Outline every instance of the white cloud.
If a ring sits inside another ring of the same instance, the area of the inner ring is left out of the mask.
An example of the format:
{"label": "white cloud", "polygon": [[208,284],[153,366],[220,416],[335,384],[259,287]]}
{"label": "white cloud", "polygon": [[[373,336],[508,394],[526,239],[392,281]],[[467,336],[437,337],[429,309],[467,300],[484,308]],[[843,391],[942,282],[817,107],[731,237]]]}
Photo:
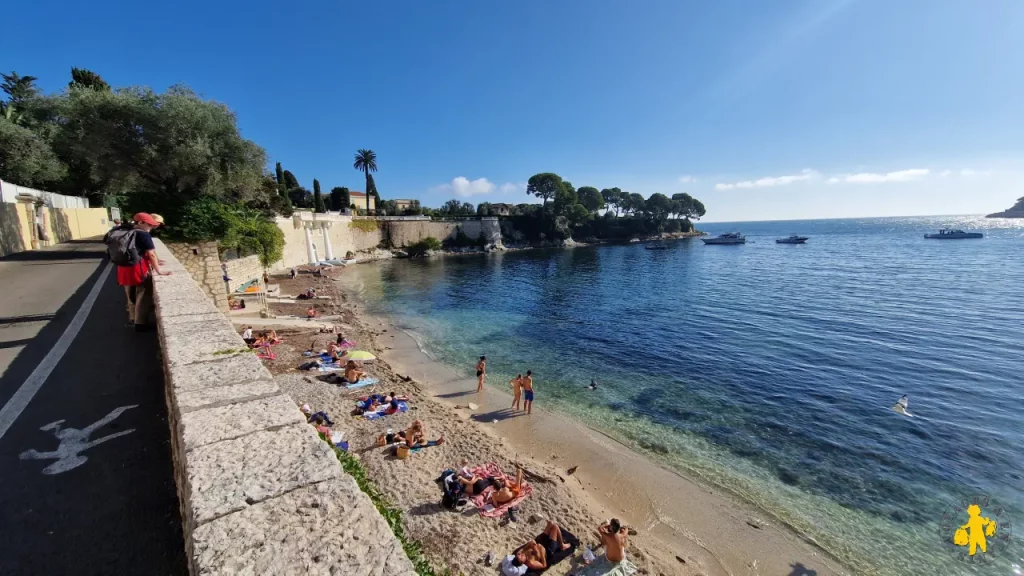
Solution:
{"label": "white cloud", "polygon": [[981,176],[987,176],[991,175],[991,171],[981,171],[967,168],[960,170],[960,175],[964,177]]}
{"label": "white cloud", "polygon": [[827,185],[828,184],[832,184],[839,183],[840,179],[837,177],[831,177],[826,180]]}
{"label": "white cloud", "polygon": [[688,175],[683,175],[678,178],[678,182],[684,184],[693,183],[697,182],[696,176]]}
{"label": "white cloud", "polygon": [[950,170],[944,170],[938,174],[940,177],[945,178],[949,177],[952,173]]}
{"label": "white cloud", "polygon": [[470,180],[463,176],[458,176],[448,183],[431,188],[431,192],[452,193],[460,197],[466,197],[486,195],[491,194],[497,191],[503,194],[516,193],[525,193],[525,184],[519,184],[508,182],[498,186],[491,182],[486,178],[479,178],[474,180]]}
{"label": "white cloud", "polygon": [[930,169],[907,169],[905,170],[883,173],[859,173],[846,175],[842,180],[848,183],[872,183],[905,182],[918,180],[929,175]]}
{"label": "white cloud", "polygon": [[809,180],[818,176],[818,172],[810,169],[804,169],[798,174],[786,175],[774,177],[765,177],[755,180],[750,180],[731,183],[719,183],[714,186],[716,190],[744,189],[774,187],[786,185],[796,182]]}

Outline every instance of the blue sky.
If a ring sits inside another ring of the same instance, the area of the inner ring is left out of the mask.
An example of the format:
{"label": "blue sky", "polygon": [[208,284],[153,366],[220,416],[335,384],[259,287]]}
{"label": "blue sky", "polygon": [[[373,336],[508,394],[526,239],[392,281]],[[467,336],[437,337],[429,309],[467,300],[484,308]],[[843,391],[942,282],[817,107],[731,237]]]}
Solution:
{"label": "blue sky", "polygon": [[644,194],[690,192],[708,206],[708,221],[857,216],[978,213],[1006,209],[1024,192],[1024,6],[1019,0],[771,0],[661,1],[582,0],[495,2],[270,2],[266,1],[92,2],[38,0],[5,6],[5,27],[0,68],[37,76],[46,91],[63,89],[71,66],[91,68],[115,86],[137,84],[161,88],[183,82],[204,95],[230,105],[245,136],[259,143],[309,188],[315,176],[324,185],[363,189],[362,177],[350,167],[355,148],[375,149],[379,160],[378,187],[384,198],[419,198],[432,206],[456,195],[467,201],[528,201],[524,183],[534,172],[555,171],[578,186],[615,187]]}

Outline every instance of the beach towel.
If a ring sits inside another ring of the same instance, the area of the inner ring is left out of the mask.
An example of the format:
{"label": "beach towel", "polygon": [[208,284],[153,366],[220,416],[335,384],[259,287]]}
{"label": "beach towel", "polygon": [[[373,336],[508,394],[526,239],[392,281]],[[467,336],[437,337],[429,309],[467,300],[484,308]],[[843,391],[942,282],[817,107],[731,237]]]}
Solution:
{"label": "beach towel", "polygon": [[[363,417],[368,420],[377,420],[389,415],[387,412],[390,404],[383,404],[385,405],[378,406],[376,410],[371,412],[364,412]],[[405,412],[409,409],[407,403],[403,401],[398,401],[398,412]]]}
{"label": "beach towel", "polygon": [[[563,528],[561,531],[562,538],[564,542],[570,545],[570,548],[563,550],[557,550],[555,554],[549,554],[547,558],[548,567],[540,570],[530,570],[526,572],[526,576],[538,576],[546,572],[549,568],[574,555],[578,548],[580,543],[577,537]],[[549,546],[550,537],[543,533],[534,538],[535,541],[547,550]],[[517,554],[523,547],[523,545],[512,554]]]}
{"label": "beach towel", "polygon": [[379,380],[376,378],[368,377],[363,379],[356,383],[347,383],[343,381],[341,384],[344,388],[349,389],[356,389],[377,384]]}
{"label": "beach towel", "polygon": [[609,561],[605,555],[602,555],[593,563],[587,566],[576,575],[579,576],[631,576],[637,574],[638,570],[636,566],[624,559],[622,562],[614,563]]}
{"label": "beach towel", "polygon": [[[490,486],[481,494],[473,496],[471,500],[480,511],[482,516],[490,518],[497,518],[506,513],[508,509],[519,504],[532,494],[532,486],[524,480],[519,496],[498,508],[486,503],[489,496],[495,489]],[[484,466],[477,466],[470,470],[471,474],[479,478],[494,477],[503,479],[507,482],[513,482],[515,477],[506,475],[496,463],[491,462]]]}

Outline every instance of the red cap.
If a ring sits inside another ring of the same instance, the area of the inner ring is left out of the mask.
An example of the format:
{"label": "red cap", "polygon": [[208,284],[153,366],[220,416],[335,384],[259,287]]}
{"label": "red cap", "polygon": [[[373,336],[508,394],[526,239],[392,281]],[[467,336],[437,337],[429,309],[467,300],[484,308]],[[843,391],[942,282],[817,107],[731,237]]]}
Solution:
{"label": "red cap", "polygon": [[146,224],[154,227],[159,225],[160,223],[149,214],[140,212],[135,214],[133,218],[133,222]]}

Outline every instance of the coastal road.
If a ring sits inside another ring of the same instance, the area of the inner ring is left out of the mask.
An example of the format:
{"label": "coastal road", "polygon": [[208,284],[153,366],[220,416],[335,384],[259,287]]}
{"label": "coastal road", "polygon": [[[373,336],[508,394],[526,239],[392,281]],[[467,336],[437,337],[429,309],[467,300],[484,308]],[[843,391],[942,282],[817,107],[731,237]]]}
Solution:
{"label": "coastal road", "polygon": [[0,574],[186,574],[179,509],[172,469],[162,367],[155,333],[136,333],[125,325],[124,294],[99,242],[79,241],[0,258],[0,526],[5,527],[0,542]]}

